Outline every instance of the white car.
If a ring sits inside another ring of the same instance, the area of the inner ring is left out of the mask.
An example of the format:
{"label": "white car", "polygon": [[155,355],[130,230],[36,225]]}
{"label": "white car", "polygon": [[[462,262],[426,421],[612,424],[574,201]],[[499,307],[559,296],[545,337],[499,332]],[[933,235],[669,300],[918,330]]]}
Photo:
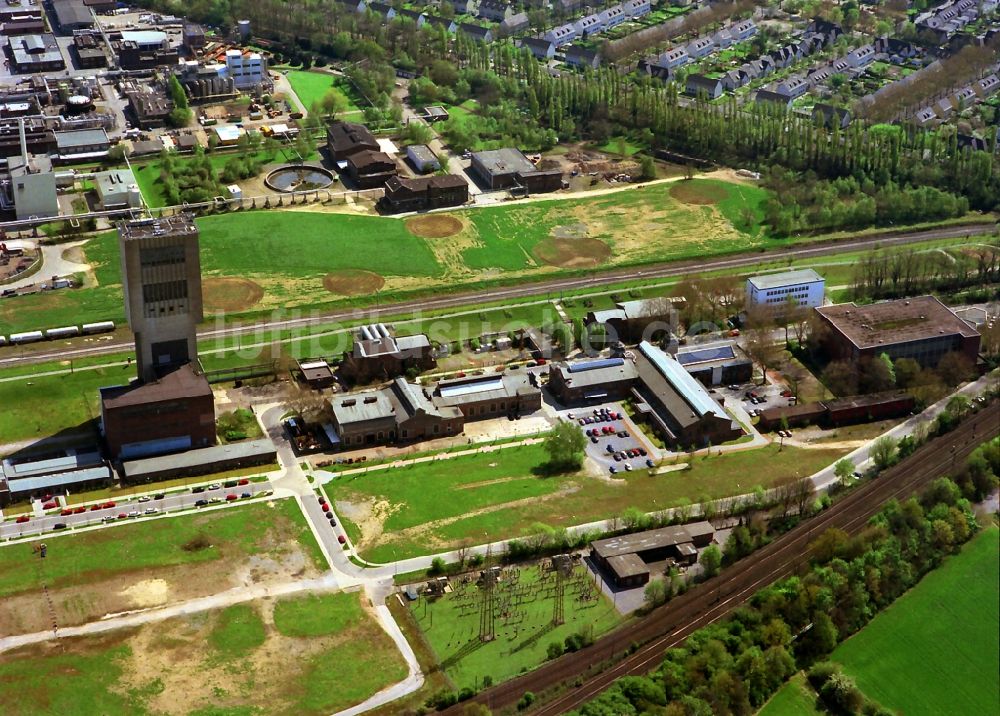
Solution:
{"label": "white car", "polygon": [[138,498],[138,502],[143,503],[148,502],[152,499],[148,496],[142,496]]}
{"label": "white car", "polygon": [[141,512],[137,510],[133,510],[128,513],[129,518],[135,518],[141,516]]}
{"label": "white car", "polygon": [[153,515],[158,513],[158,509],[153,507],[150,507],[145,510],[144,514],[149,515]]}

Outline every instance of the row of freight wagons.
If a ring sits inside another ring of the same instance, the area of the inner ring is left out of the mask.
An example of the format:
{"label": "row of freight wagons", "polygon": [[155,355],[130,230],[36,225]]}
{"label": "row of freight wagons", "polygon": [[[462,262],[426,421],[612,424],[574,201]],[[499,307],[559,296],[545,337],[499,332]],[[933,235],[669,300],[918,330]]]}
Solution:
{"label": "row of freight wagons", "polygon": [[49,329],[42,331],[33,331],[11,334],[7,337],[0,335],[0,346],[7,345],[18,345],[49,340],[68,338],[84,335],[89,335],[115,331],[115,325],[112,321],[96,322],[78,326],[72,326]]}

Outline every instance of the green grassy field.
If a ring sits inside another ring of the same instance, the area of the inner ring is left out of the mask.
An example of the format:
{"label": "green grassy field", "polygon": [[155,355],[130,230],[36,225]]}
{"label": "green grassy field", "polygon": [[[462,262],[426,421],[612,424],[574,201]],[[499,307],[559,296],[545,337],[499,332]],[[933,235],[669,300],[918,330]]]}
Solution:
{"label": "green grassy field", "polygon": [[98,388],[126,384],[134,375],[134,368],[111,367],[100,369],[89,369],[63,375],[33,377],[29,380],[17,380],[0,383],[0,401],[3,405],[0,415],[0,435],[4,442],[46,437],[64,431],[74,431],[89,436],[96,436],[94,421],[100,414]]}
{"label": "green grassy field", "polygon": [[455,584],[455,591],[435,600],[421,599],[411,605],[411,612],[423,631],[445,672],[460,689],[482,687],[484,677],[489,676],[496,683],[513,677],[544,662],[549,644],[563,641],[583,628],[591,628],[595,637],[621,623],[621,617],[607,598],[594,588],[594,582],[583,567],[578,566],[566,581],[564,606],[566,623],[556,626],[551,625],[555,588],[555,575],[532,565],[505,570],[494,592],[496,603],[495,640],[485,643],[479,641],[479,589],[473,584]]}
{"label": "green grassy field", "polygon": [[[45,566],[46,584],[52,589],[84,584],[118,574],[183,564],[208,562],[249,556],[266,550],[269,539],[276,534],[291,534],[310,557],[316,569],[327,569],[324,557],[295,501],[286,499],[176,518],[155,520],[65,536],[50,541]],[[33,552],[34,542],[8,544],[0,549],[0,597],[36,590],[41,588],[41,574],[33,567],[39,557]],[[204,546],[186,549],[197,537],[211,536]]]}
{"label": "green grassy field", "polygon": [[839,662],[866,695],[895,712],[909,714],[995,714],[1000,700],[1000,529],[993,526],[974,538],[959,555],[951,557],[857,634],[839,646],[830,657],[831,661]]}
{"label": "green grassy field", "polygon": [[[324,485],[353,540],[366,560],[381,562],[451,549],[468,540],[476,543],[520,536],[533,531],[536,523],[565,526],[611,517],[634,505],[650,511],[697,501],[752,492],[757,484],[766,488],[785,476],[804,477],[835,461],[844,451],[770,447],[695,459],[691,469],[652,476],[645,471],[625,472],[615,484],[584,475],[536,476],[535,471],[547,459],[541,444],[341,477]],[[373,537],[362,526],[373,519],[381,525],[381,533]]]}
{"label": "green grassy field", "polygon": [[304,110],[309,111],[315,102],[319,102],[331,90],[335,92],[342,98],[346,112],[356,112],[361,110],[353,99],[349,87],[343,79],[325,73],[299,70],[290,70],[286,75],[295,93],[301,102]]}
{"label": "green grassy field", "polygon": [[815,705],[815,698],[805,679],[804,675],[799,673],[783,686],[758,712],[758,716],[821,716],[824,712],[817,709]]}
{"label": "green grassy field", "polygon": [[[118,630],[97,636],[39,644],[0,655],[0,698],[5,716],[138,714],[174,714],[221,715],[275,713],[313,715],[334,713],[359,702],[406,675],[406,666],[391,640],[360,605],[360,593],[281,598],[272,604],[263,601],[239,604],[221,610],[175,618],[131,630]],[[328,617],[335,628],[318,633],[286,635],[280,627],[289,609],[303,602]]]}

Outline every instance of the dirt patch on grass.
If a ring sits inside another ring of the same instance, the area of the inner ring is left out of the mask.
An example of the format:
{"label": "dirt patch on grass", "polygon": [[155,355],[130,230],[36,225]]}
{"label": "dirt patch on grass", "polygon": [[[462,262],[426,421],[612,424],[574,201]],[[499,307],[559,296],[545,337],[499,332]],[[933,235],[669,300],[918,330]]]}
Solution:
{"label": "dirt patch on grass", "polygon": [[728,198],[728,193],[725,187],[701,182],[681,181],[673,184],[669,191],[671,197],[683,203],[703,205],[708,204],[715,204]]}
{"label": "dirt patch on grass", "polygon": [[386,280],[380,275],[371,271],[356,269],[344,269],[327,274],[323,280],[324,288],[331,293],[344,296],[369,295],[382,288]]}
{"label": "dirt patch on grass", "polygon": [[595,267],[607,261],[611,255],[611,248],[605,243],[597,239],[587,238],[550,238],[537,243],[533,250],[535,257],[544,263],[562,268],[584,268]]}
{"label": "dirt patch on grass", "polygon": [[163,605],[167,602],[171,591],[169,583],[163,579],[149,579],[138,582],[123,590],[121,594],[129,599],[138,607],[151,607]]}
{"label": "dirt patch on grass", "polygon": [[461,220],[454,216],[446,214],[431,214],[414,217],[406,220],[406,229],[416,236],[423,238],[444,238],[458,234],[463,230],[464,226]]}
{"label": "dirt patch on grass", "polygon": [[210,277],[204,279],[202,286],[204,310],[211,312],[241,311],[250,309],[264,297],[264,289],[258,284],[247,279]]}

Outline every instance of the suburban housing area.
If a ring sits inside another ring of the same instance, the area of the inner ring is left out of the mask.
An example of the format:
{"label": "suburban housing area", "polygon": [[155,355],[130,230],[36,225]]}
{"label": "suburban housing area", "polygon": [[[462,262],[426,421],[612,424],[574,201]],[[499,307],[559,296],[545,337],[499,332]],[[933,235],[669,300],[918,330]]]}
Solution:
{"label": "suburban housing area", "polygon": [[4,63],[0,73],[0,699],[4,714],[579,714],[992,713],[1000,699],[997,493],[1000,473],[1000,79],[1000,11],[996,2],[864,3],[494,0],[197,3],[9,0],[0,11]]}

